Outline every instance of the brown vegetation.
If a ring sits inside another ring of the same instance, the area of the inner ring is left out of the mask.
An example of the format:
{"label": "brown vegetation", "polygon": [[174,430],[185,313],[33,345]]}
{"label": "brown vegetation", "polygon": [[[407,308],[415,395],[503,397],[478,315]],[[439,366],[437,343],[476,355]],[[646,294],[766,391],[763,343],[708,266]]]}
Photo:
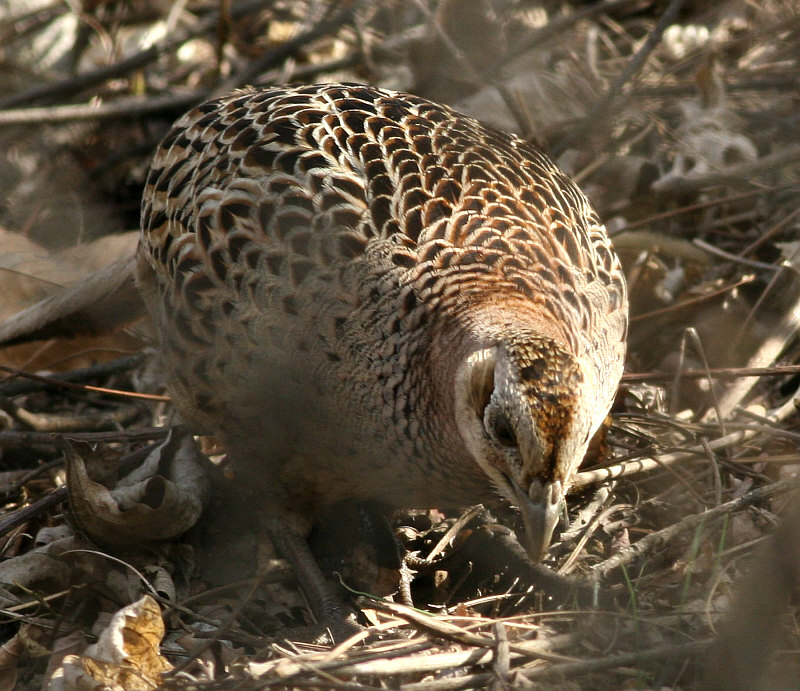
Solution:
{"label": "brown vegetation", "polygon": [[[73,4],[29,1],[0,5],[0,187],[0,317],[5,318],[133,250],[143,180],[150,155],[171,122],[194,102],[247,84],[354,80],[418,93],[537,141],[578,181],[604,218],[625,264],[633,310],[628,362],[609,432],[579,474],[566,526],[538,572],[518,563],[506,529],[477,510],[458,518],[433,511],[396,516],[395,532],[416,557],[408,562],[415,608],[363,595],[357,600],[370,636],[333,648],[298,642],[308,612],[283,563],[246,532],[247,516],[231,515],[236,498],[212,497],[216,478],[185,438],[164,432],[170,412],[138,324],[103,339],[53,340],[0,350],[0,478],[4,501],[0,524],[0,688],[73,688],[91,678],[118,688],[461,688],[800,688],[800,642],[795,598],[800,577],[798,508],[780,518],[798,484],[800,377],[800,105],[800,13],[794,0],[616,0],[604,2],[493,0],[337,2],[247,0],[171,3],[143,0]],[[397,585],[391,558],[358,544],[331,568],[356,590],[390,593]],[[212,440],[204,440],[206,454],[220,460]]]}

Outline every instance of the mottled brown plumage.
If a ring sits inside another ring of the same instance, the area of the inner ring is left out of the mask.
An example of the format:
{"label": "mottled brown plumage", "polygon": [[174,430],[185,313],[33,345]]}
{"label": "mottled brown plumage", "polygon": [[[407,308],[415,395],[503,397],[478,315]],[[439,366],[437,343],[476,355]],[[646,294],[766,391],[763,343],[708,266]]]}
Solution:
{"label": "mottled brown plumage", "polygon": [[603,227],[578,188],[533,145],[421,98],[358,85],[317,85],[242,92],[198,106],[178,121],[155,156],[144,196],[138,281],[156,326],[175,404],[188,424],[220,436],[243,477],[263,494],[263,512],[301,536],[321,509],[341,499],[369,499],[400,507],[450,507],[493,501],[499,494],[519,506],[526,524],[527,546],[535,558],[547,546],[560,502],[591,437],[609,410],[623,367],[627,304],[623,274]]}

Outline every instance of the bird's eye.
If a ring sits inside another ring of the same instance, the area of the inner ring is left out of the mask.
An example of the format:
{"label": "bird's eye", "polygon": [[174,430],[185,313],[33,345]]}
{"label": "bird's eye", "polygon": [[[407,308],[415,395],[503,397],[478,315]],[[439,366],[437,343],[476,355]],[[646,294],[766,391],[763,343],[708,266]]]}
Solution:
{"label": "bird's eye", "polygon": [[494,420],[493,427],[494,435],[497,441],[502,445],[508,447],[517,447],[517,440],[512,426],[506,415],[500,415]]}

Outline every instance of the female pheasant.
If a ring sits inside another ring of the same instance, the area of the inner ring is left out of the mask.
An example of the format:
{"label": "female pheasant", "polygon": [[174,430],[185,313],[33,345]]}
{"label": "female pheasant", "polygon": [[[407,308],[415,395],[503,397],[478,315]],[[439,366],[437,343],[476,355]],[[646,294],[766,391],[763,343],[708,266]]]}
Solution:
{"label": "female pheasant", "polygon": [[303,539],[318,512],[342,499],[373,500],[391,507],[455,507],[504,498],[520,508],[528,553],[537,560],[548,546],[562,500],[591,437],[608,412],[623,369],[628,300],[621,267],[605,231],[583,194],[539,149],[521,139],[419,97],[350,83],[247,90],[197,106],[177,122],[155,156],[144,193],[137,279],[157,330],[175,404],[188,424],[221,437],[240,476],[260,494],[264,521],[297,568],[313,571]]}

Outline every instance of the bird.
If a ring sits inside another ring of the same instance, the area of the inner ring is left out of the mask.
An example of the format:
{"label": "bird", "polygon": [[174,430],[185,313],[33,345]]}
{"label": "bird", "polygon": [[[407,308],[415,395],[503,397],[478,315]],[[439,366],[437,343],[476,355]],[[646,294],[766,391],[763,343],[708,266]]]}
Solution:
{"label": "bird", "polygon": [[352,82],[245,89],[198,105],[176,122],[153,157],[143,195],[135,277],[153,322],[169,391],[183,422],[193,429],[214,434],[225,446],[234,471],[255,500],[254,512],[298,572],[314,607],[327,613],[333,607],[308,549],[307,536],[317,516],[341,501],[373,501],[389,510],[399,508],[451,508],[508,502],[520,510],[522,545],[536,562],[548,549],[567,492],[588,445],[610,409],[623,369],[628,318],[625,276],[604,227],[581,190],[536,145],[421,97]]}

